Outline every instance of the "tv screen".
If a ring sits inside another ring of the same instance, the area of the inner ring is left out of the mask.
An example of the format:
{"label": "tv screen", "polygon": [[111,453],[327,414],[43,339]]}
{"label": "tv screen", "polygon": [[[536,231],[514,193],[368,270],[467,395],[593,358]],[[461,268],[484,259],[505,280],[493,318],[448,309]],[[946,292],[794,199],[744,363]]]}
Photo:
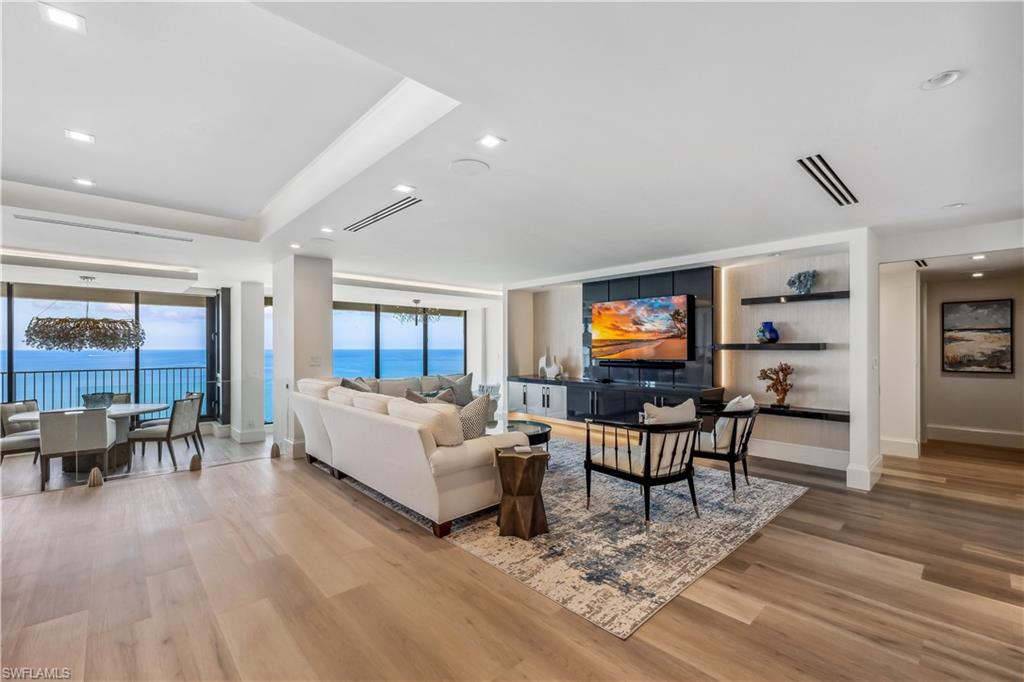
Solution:
{"label": "tv screen", "polygon": [[592,304],[592,337],[591,356],[598,359],[637,360],[689,360],[689,295],[677,295],[596,303]]}

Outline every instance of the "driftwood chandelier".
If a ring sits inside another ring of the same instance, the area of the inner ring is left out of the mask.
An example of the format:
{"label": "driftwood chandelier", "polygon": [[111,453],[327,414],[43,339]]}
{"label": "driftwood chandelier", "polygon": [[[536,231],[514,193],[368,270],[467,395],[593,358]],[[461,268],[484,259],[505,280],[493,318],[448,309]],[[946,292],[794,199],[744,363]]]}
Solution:
{"label": "driftwood chandelier", "polygon": [[[27,326],[25,333],[25,342],[28,346],[44,350],[79,351],[86,349],[94,349],[112,351],[123,351],[141,347],[145,341],[145,332],[135,319],[89,318],[89,303],[86,302],[86,317],[33,317]],[[94,278],[83,276],[83,280],[90,282]]]}
{"label": "driftwood chandelier", "polygon": [[[420,308],[414,312],[398,312],[393,315],[401,324],[411,323],[417,327],[421,318],[430,321],[439,321],[441,317],[441,310],[434,308]],[[422,300],[413,298],[413,304],[418,306]]]}

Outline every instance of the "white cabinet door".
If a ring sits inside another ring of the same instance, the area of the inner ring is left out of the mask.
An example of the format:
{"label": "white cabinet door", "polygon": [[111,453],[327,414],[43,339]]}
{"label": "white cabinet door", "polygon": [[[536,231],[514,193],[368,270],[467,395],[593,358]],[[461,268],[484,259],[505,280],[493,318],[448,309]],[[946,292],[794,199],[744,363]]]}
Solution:
{"label": "white cabinet door", "polygon": [[544,406],[546,402],[544,397],[546,386],[539,384],[530,383],[526,385],[526,394],[527,398],[525,412],[532,414],[543,416],[545,410]]}
{"label": "white cabinet door", "polygon": [[508,412],[526,412],[527,384],[522,382],[514,382],[510,381],[508,384]]}
{"label": "white cabinet door", "polygon": [[554,418],[563,419],[567,419],[567,390],[566,386],[552,385],[548,387],[548,394],[546,416]]}

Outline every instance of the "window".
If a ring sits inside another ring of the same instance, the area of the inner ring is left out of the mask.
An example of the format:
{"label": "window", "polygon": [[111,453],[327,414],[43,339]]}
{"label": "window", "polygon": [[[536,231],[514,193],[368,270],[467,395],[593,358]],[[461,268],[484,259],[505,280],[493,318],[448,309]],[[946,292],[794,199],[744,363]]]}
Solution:
{"label": "window", "polygon": [[419,308],[381,305],[380,310],[380,353],[379,361],[381,378],[396,378],[422,375],[424,367],[424,328],[423,317]]}
{"label": "window", "polygon": [[439,317],[431,316],[427,322],[428,351],[427,356],[427,374],[434,375],[461,374],[465,372],[465,311],[442,310]]}
{"label": "window", "polygon": [[[202,413],[206,415],[211,386],[207,382],[207,316],[205,297],[148,293],[140,293],[139,298],[139,321],[146,333],[146,340],[140,351],[139,402],[165,403],[169,405],[189,392],[204,393]],[[163,413],[154,413],[146,418],[170,417],[170,410]]]}
{"label": "window", "polygon": [[273,423],[273,314],[272,299],[265,297],[264,318],[264,418],[266,424]]}
{"label": "window", "polygon": [[375,377],[375,306],[370,304],[334,302],[333,318],[332,372],[334,376],[345,377]]}

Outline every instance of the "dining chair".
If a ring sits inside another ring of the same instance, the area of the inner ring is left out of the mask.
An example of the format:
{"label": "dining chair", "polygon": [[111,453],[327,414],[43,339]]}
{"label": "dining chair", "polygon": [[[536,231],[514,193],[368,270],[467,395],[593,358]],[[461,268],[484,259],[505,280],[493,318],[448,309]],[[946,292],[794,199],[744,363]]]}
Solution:
{"label": "dining chair", "polygon": [[113,393],[112,402],[111,404],[129,404],[131,401],[131,393],[127,392],[122,393]]}
{"label": "dining chair", "polygon": [[144,426],[129,432],[128,439],[130,444],[141,443],[143,457],[145,453],[145,446],[147,442],[156,442],[158,449],[158,462],[162,460],[162,446],[166,443],[174,468],[178,468],[172,442],[174,439],[183,438],[188,444],[188,437],[193,436],[195,431],[201,402],[200,398],[182,398],[174,402],[168,423]]}
{"label": "dining chair", "polygon": [[48,411],[40,413],[40,446],[39,457],[41,472],[41,490],[45,491],[50,475],[50,461],[55,458],[76,457],[98,455],[105,475],[108,468],[107,454],[116,441],[116,426],[115,421],[106,417],[106,408],[91,408]]}
{"label": "dining chair", "polygon": [[38,410],[38,404],[36,400],[23,401],[0,404],[0,463],[7,454],[17,454],[27,452],[34,452],[33,465],[38,461],[39,451],[39,434],[38,421],[16,422],[9,422],[10,418],[16,414]]}
{"label": "dining chair", "polygon": [[[205,443],[199,426],[199,422],[204,394],[203,392],[186,392],[184,397],[188,399],[198,399],[200,408],[196,411],[195,420],[195,429],[191,436],[193,444],[197,452],[205,452]],[[159,419],[144,420],[139,426],[153,426],[169,424],[170,418],[157,418]],[[188,440],[186,436],[186,444]]]}

